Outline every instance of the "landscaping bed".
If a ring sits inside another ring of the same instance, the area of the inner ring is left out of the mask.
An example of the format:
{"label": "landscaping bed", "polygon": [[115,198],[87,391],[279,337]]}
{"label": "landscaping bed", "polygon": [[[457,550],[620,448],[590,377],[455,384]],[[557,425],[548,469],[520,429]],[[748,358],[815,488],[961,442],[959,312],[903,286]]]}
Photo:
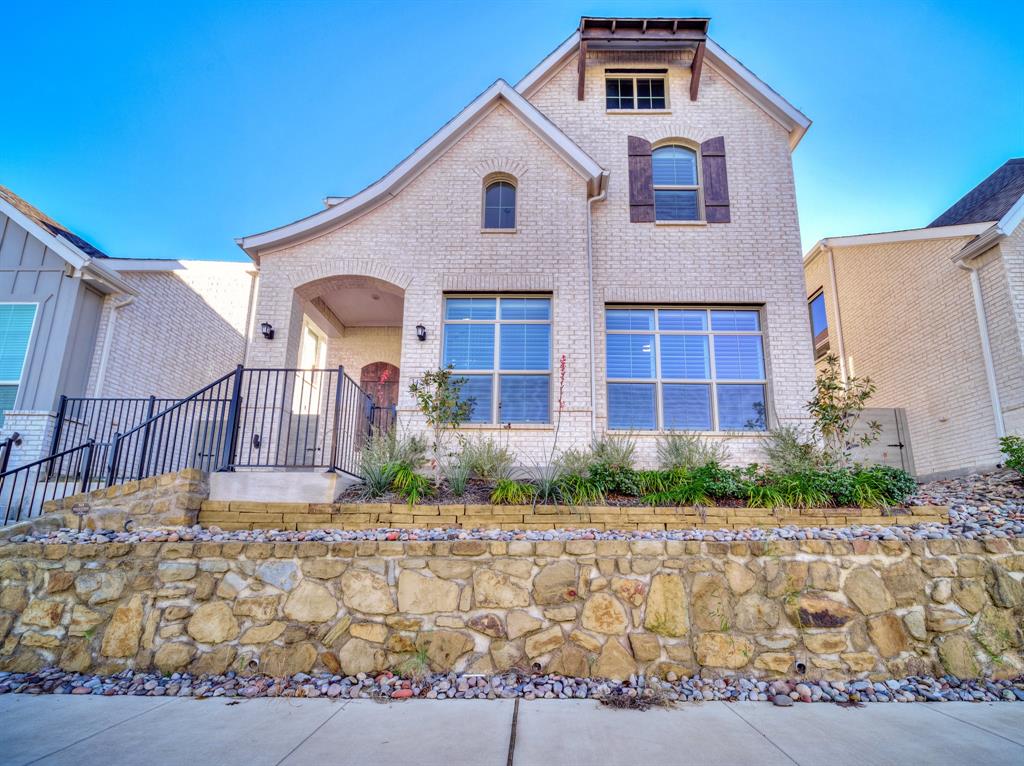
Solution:
{"label": "landscaping bed", "polygon": [[153,696],[242,699],[261,697],[347,699],[373,699],[384,702],[411,699],[576,699],[655,698],[662,702],[757,701],[783,706],[810,702],[848,704],[910,702],[1024,702],[1024,677],[1001,680],[919,676],[883,680],[813,681],[798,679],[769,681],[751,678],[703,678],[699,676],[667,679],[637,677],[625,682],[520,672],[492,675],[444,673],[413,680],[392,674],[344,676],[324,673],[277,677],[237,674],[195,676],[188,673],[161,674],[126,671],[111,676],[67,672],[52,667],[32,673],[0,672],[0,694],[61,694],[105,696]]}

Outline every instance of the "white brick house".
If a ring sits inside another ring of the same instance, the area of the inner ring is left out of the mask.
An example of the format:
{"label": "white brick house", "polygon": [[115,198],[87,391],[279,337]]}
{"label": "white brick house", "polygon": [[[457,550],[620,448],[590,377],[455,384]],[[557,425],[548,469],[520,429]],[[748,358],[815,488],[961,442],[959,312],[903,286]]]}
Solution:
{"label": "white brick house", "polygon": [[805,286],[812,311],[819,354],[826,349],[842,357],[844,374],[870,377],[878,387],[872,405],[905,409],[917,476],[949,475],[990,468],[1002,461],[997,438],[1009,433],[1024,434],[1024,159],[1011,159],[925,228],[822,239],[805,257]]}
{"label": "white brick house", "polygon": [[[813,380],[812,346],[806,319],[791,153],[810,124],[808,119],[707,36],[707,19],[584,19],[576,32],[514,86],[500,78],[382,179],[350,197],[327,197],[322,210],[301,220],[237,240],[251,264],[101,260],[118,281],[98,300],[81,381],[72,393],[94,397],[182,397],[241,363],[251,368],[342,367],[396,407],[402,428],[421,427],[407,385],[426,371],[451,364],[466,380],[474,411],[466,433],[493,433],[516,448],[525,462],[544,460],[553,447],[558,420],[558,447],[580,446],[604,431],[634,433],[643,461],[652,462],[658,433],[689,429],[729,443],[736,462],[758,459],[760,436],[768,428],[802,421]],[[57,390],[24,413],[11,415],[3,432],[39,430],[44,445]],[[242,435],[248,445],[274,438],[252,428]],[[558,372],[565,357],[564,387]]]}
{"label": "white brick house", "polygon": [[260,283],[253,318],[274,328],[274,338],[253,337],[247,363],[259,366],[292,366],[300,357],[303,337],[325,339],[328,364],[342,364],[354,376],[369,361],[388,361],[400,369],[399,420],[412,428],[419,422],[407,385],[425,371],[451,363],[467,380],[476,405],[468,430],[501,434],[529,460],[550,452],[558,409],[559,359],[567,360],[559,445],[585,444],[596,431],[634,432],[646,460],[652,458],[656,433],[671,429],[698,430],[729,441],[737,460],[755,459],[762,429],[801,420],[813,380],[812,355],[801,283],[798,228],[791,155],[810,121],[706,36],[707,20],[583,19],[579,29],[514,87],[500,79],[381,180],[351,197],[326,199],[324,211],[238,242],[259,265]]}

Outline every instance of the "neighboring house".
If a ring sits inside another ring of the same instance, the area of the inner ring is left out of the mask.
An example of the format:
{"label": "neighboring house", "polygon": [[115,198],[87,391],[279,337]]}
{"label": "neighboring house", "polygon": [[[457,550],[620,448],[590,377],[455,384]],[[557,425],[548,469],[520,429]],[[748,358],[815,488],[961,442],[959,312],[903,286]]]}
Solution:
{"label": "neighboring house", "polygon": [[871,405],[904,410],[916,473],[920,476],[947,475],[990,468],[1002,461],[997,438],[1008,433],[1024,433],[1024,225],[1024,158],[1009,160],[925,228],[822,239],[804,258],[805,281],[818,360],[828,351],[841,357],[844,375],[869,376],[878,387]]}
{"label": "neighboring house", "polygon": [[[178,397],[186,395],[243,362],[256,274],[250,263],[135,260],[109,257],[6,188],[0,189],[0,437],[18,434],[20,443],[11,452],[10,468],[31,461],[49,452],[59,397]],[[124,426],[113,413],[107,419],[111,428]]]}
{"label": "neighboring house", "polygon": [[253,321],[274,331],[251,338],[249,366],[340,365],[385,399],[392,398],[404,428],[423,427],[407,385],[426,371],[450,364],[468,381],[463,392],[474,401],[468,434],[490,434],[510,444],[528,464],[550,457],[557,430],[560,448],[585,445],[594,433],[633,433],[641,460],[653,461],[657,434],[671,430],[697,431],[728,442],[737,461],[758,459],[761,433],[777,425],[802,423],[814,375],[801,276],[799,234],[791,154],[810,124],[808,119],[707,36],[707,19],[583,19],[578,30],[515,86],[499,79],[380,180],[350,197],[327,197],[320,213],[238,241],[261,271]]}

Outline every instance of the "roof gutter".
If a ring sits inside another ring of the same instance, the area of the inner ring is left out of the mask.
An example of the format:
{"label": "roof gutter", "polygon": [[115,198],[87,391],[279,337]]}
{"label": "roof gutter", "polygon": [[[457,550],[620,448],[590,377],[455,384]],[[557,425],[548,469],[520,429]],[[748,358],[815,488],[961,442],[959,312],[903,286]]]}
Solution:
{"label": "roof gutter", "polygon": [[983,254],[1014,232],[1024,219],[1024,196],[1023,194],[1002,218],[965,245],[953,258],[958,265]]}

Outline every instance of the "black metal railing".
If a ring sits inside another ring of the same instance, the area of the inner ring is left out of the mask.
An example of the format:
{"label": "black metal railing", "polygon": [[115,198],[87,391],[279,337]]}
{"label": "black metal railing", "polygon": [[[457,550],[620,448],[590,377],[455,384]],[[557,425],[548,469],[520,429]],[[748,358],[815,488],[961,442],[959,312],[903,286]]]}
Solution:
{"label": "black metal railing", "polygon": [[[342,368],[305,370],[292,368],[259,369],[239,367],[184,399],[61,399],[51,456],[7,470],[16,435],[0,444],[0,506],[6,523],[39,514],[43,502],[80,492],[190,468],[211,472],[263,468],[289,470],[323,468],[360,478],[358,453],[374,429],[392,426],[394,411],[375,410],[371,398]],[[80,445],[64,446],[76,428],[85,439]]]}
{"label": "black metal railing", "polygon": [[105,486],[103,479],[94,472],[98,463],[96,442],[91,439],[80,445],[7,471],[12,441],[11,437],[3,443],[3,452],[0,456],[0,504],[4,526],[39,515],[45,502]]}
{"label": "black metal railing", "polygon": [[118,398],[102,397],[98,398],[61,396],[58,403],[57,415],[49,452],[51,455],[81,444],[91,439],[100,444],[110,443],[115,433],[124,433],[180,400],[172,398]]}

